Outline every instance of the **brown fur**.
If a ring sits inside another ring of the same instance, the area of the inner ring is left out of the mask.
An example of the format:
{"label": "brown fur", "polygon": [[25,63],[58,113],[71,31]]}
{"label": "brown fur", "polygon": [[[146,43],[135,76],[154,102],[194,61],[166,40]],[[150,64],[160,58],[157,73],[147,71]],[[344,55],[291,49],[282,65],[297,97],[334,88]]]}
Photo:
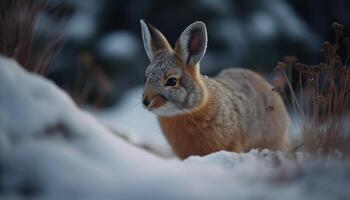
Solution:
{"label": "brown fur", "polygon": [[175,153],[182,159],[184,159],[191,155],[203,155],[222,150],[233,151],[238,152],[247,151],[253,148],[258,148],[281,149],[284,145],[284,137],[287,130],[289,118],[283,102],[280,96],[276,92],[272,91],[272,86],[259,75],[249,70],[237,69],[224,70],[224,71],[213,79],[201,76],[200,80],[194,80],[205,83],[201,86],[203,90],[207,90],[207,98],[203,100],[203,105],[199,108],[192,112],[171,117],[158,117],[160,125],[168,141],[171,145]]}

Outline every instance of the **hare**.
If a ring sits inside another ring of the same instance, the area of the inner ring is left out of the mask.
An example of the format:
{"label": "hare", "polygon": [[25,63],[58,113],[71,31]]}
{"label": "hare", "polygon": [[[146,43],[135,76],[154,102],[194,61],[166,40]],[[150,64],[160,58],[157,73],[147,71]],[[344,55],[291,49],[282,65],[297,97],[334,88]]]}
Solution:
{"label": "hare", "polygon": [[284,148],[284,139],[289,125],[289,116],[283,101],[279,94],[272,90],[272,86],[258,74],[250,70],[237,68],[224,70],[215,77],[210,78],[200,73],[200,62],[206,52],[207,42],[207,33],[205,23],[198,21],[190,25],[182,32],[173,49],[161,32],[143,20],[141,20],[142,36],[144,47],[150,62],[145,74],[145,84],[142,101],[145,108],[157,115],[160,126],[166,138],[175,153],[181,160],[193,155],[205,155],[222,150],[237,152],[244,152],[254,148],[268,148],[274,150]]}

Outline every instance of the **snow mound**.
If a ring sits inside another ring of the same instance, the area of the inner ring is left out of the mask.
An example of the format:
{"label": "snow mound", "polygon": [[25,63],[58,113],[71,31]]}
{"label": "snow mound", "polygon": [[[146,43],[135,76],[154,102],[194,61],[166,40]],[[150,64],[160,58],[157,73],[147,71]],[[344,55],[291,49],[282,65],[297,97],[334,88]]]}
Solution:
{"label": "snow mound", "polygon": [[36,198],[43,199],[336,199],[345,198],[350,195],[348,188],[350,177],[349,165],[337,162],[329,164],[322,162],[305,162],[301,163],[288,159],[280,152],[252,150],[248,153],[219,152],[203,157],[194,156],[182,161],[174,159],[168,160],[160,158],[125,142],[96,121],[91,115],[79,109],[66,94],[51,82],[41,77],[23,70],[15,61],[0,56],[0,185],[0,199]]}

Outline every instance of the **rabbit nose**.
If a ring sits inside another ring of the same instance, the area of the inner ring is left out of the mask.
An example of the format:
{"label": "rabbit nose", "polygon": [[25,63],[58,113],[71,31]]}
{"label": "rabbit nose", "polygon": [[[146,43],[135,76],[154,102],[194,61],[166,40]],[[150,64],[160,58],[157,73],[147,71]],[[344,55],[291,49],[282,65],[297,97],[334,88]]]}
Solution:
{"label": "rabbit nose", "polygon": [[146,97],[145,97],[142,102],[143,102],[144,106],[148,107],[149,103],[150,105],[150,100]]}

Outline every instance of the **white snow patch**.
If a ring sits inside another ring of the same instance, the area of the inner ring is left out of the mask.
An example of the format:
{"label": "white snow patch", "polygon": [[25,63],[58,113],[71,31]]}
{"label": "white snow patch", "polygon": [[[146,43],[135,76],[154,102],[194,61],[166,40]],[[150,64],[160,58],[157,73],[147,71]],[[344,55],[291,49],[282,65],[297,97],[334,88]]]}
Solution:
{"label": "white snow patch", "polygon": [[93,15],[88,14],[83,12],[75,14],[72,18],[70,18],[66,26],[65,31],[68,37],[71,39],[78,41],[83,41],[91,39],[95,34],[97,29],[96,24],[97,23]]}
{"label": "white snow patch", "polygon": [[310,30],[305,23],[297,17],[295,13],[289,5],[284,1],[265,0],[266,12],[271,13],[271,18],[275,19],[276,25],[280,27],[280,31],[284,34],[295,40],[299,41],[303,41],[310,48],[319,48],[321,42],[317,35]]}
{"label": "white snow patch", "polygon": [[131,32],[125,31],[117,31],[108,34],[101,39],[98,44],[98,47],[102,55],[108,58],[122,58],[131,59],[135,58],[136,55],[139,49],[138,42],[136,38]]}
{"label": "white snow patch", "polygon": [[271,17],[267,12],[256,12],[251,18],[249,24],[248,22],[247,28],[250,29],[250,33],[257,38],[261,40],[271,39],[276,36],[277,32],[277,28],[278,29],[272,15]]}

